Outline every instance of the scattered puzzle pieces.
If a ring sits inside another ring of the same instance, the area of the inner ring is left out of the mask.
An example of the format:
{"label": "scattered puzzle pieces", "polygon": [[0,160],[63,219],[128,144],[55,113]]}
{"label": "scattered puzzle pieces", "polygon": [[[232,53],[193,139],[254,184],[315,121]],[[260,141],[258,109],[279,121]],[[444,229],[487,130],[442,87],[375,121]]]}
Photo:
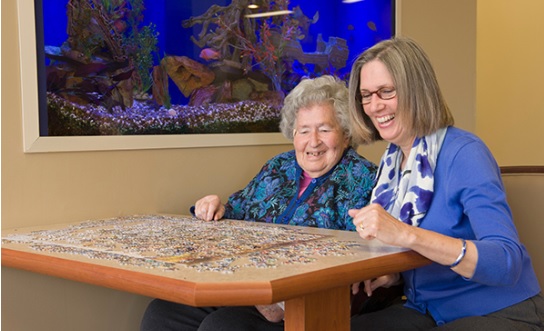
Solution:
{"label": "scattered puzzle pieces", "polygon": [[2,243],[24,243],[36,251],[79,255],[91,259],[113,260],[121,265],[176,271],[188,267],[200,272],[209,271],[224,273],[233,273],[242,268],[275,268],[281,265],[305,264],[314,262],[320,256],[340,256],[351,255],[350,247],[359,245],[355,242],[342,242],[326,235],[309,233],[305,227],[268,226],[262,223],[233,221],[206,222],[189,217],[154,215],[144,215],[83,222],[60,229],[34,231],[26,233],[9,234],[2,237]]}

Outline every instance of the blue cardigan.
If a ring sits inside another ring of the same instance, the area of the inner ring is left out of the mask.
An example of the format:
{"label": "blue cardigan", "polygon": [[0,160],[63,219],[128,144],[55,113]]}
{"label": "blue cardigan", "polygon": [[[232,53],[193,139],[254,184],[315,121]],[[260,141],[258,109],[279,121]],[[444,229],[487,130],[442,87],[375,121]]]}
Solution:
{"label": "blue cardigan", "polygon": [[367,204],[370,198],[371,191],[375,183],[377,166],[360,155],[349,147],[337,165],[326,174],[313,180],[302,195],[298,197],[299,185],[302,174],[302,170],[297,163],[294,150],[277,155],[268,161],[246,187],[230,196],[225,206],[225,218],[315,227],[342,230],[356,230],[348,213],[348,209],[361,208]]}
{"label": "blue cardigan", "polygon": [[430,312],[438,325],[446,323],[462,317],[484,315],[494,312],[520,302],[539,293],[540,289],[526,248],[520,243],[507,202],[499,168],[491,153],[482,141],[472,134],[450,126],[438,157],[435,173],[435,190],[431,206],[419,227],[454,237],[469,239],[476,245],[478,252],[478,262],[472,279],[467,279],[451,271],[449,267],[434,263],[428,266],[402,273],[405,283],[405,294],[408,299],[406,305],[423,313]]}

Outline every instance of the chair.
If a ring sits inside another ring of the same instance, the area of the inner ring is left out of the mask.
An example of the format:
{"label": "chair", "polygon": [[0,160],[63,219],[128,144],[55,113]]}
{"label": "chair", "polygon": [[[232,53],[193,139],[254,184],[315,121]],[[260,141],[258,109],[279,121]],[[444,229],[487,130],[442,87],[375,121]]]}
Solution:
{"label": "chair", "polygon": [[544,291],[544,166],[502,166],[501,173],[505,188],[508,202],[512,210],[514,222],[518,230],[521,241],[527,248],[531,256],[533,265],[541,287]]}

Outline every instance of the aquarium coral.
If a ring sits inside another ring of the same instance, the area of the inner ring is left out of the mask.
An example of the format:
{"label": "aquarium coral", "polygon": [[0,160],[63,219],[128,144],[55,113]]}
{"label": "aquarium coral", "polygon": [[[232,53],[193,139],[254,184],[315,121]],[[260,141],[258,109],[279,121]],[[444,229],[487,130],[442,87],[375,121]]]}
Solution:
{"label": "aquarium coral", "polygon": [[[239,132],[277,132],[284,96],[304,78],[330,74],[344,78],[349,55],[348,40],[330,33],[319,33],[323,28],[318,10],[308,1],[274,0],[259,0],[260,9],[249,9],[249,0],[223,1],[221,6],[212,0],[205,0],[190,4],[182,2],[156,2],[148,0],[66,0],[66,38],[60,43],[45,45],[48,135],[92,135]],[[267,12],[281,12],[281,15],[266,15]],[[183,36],[178,41],[170,36]],[[260,16],[250,16],[255,13],[265,13]],[[325,8],[335,7],[327,2]]]}
{"label": "aquarium coral", "polygon": [[110,108],[114,106],[131,107],[135,96],[140,96],[152,86],[151,72],[153,65],[153,55],[157,50],[157,41],[158,35],[153,24],[141,26],[144,8],[143,0],[69,0],[66,6],[68,39],[59,47],[49,45],[45,46],[45,55],[51,61],[47,69],[47,80],[48,90],[63,96],[67,99],[83,104],[100,104]]}
{"label": "aquarium coral", "polygon": [[[196,37],[192,36],[191,40],[203,50],[206,61],[210,59],[209,54],[213,54],[215,60],[219,60],[225,65],[241,69],[244,74],[258,69],[269,78],[273,90],[282,92],[281,81],[286,68],[284,46],[304,37],[310,24],[315,23],[319,17],[317,12],[312,21],[304,15],[300,7],[296,7],[293,15],[281,15],[258,19],[249,18],[245,16],[249,2],[245,0],[234,0],[227,6],[213,5],[202,15],[189,18],[183,22],[183,27],[188,28],[198,24],[202,25],[201,31]],[[270,12],[288,11],[289,0],[279,0],[275,1],[264,1],[263,6]]]}

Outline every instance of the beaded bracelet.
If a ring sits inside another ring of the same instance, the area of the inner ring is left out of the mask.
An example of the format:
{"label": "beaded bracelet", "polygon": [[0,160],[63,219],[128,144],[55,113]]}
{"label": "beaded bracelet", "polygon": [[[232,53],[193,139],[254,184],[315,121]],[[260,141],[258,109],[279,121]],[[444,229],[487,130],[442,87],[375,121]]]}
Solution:
{"label": "beaded bracelet", "polygon": [[455,267],[462,261],[465,256],[466,252],[466,247],[467,247],[465,239],[461,239],[462,243],[462,248],[461,252],[454,263],[450,265],[450,268],[454,268]]}

